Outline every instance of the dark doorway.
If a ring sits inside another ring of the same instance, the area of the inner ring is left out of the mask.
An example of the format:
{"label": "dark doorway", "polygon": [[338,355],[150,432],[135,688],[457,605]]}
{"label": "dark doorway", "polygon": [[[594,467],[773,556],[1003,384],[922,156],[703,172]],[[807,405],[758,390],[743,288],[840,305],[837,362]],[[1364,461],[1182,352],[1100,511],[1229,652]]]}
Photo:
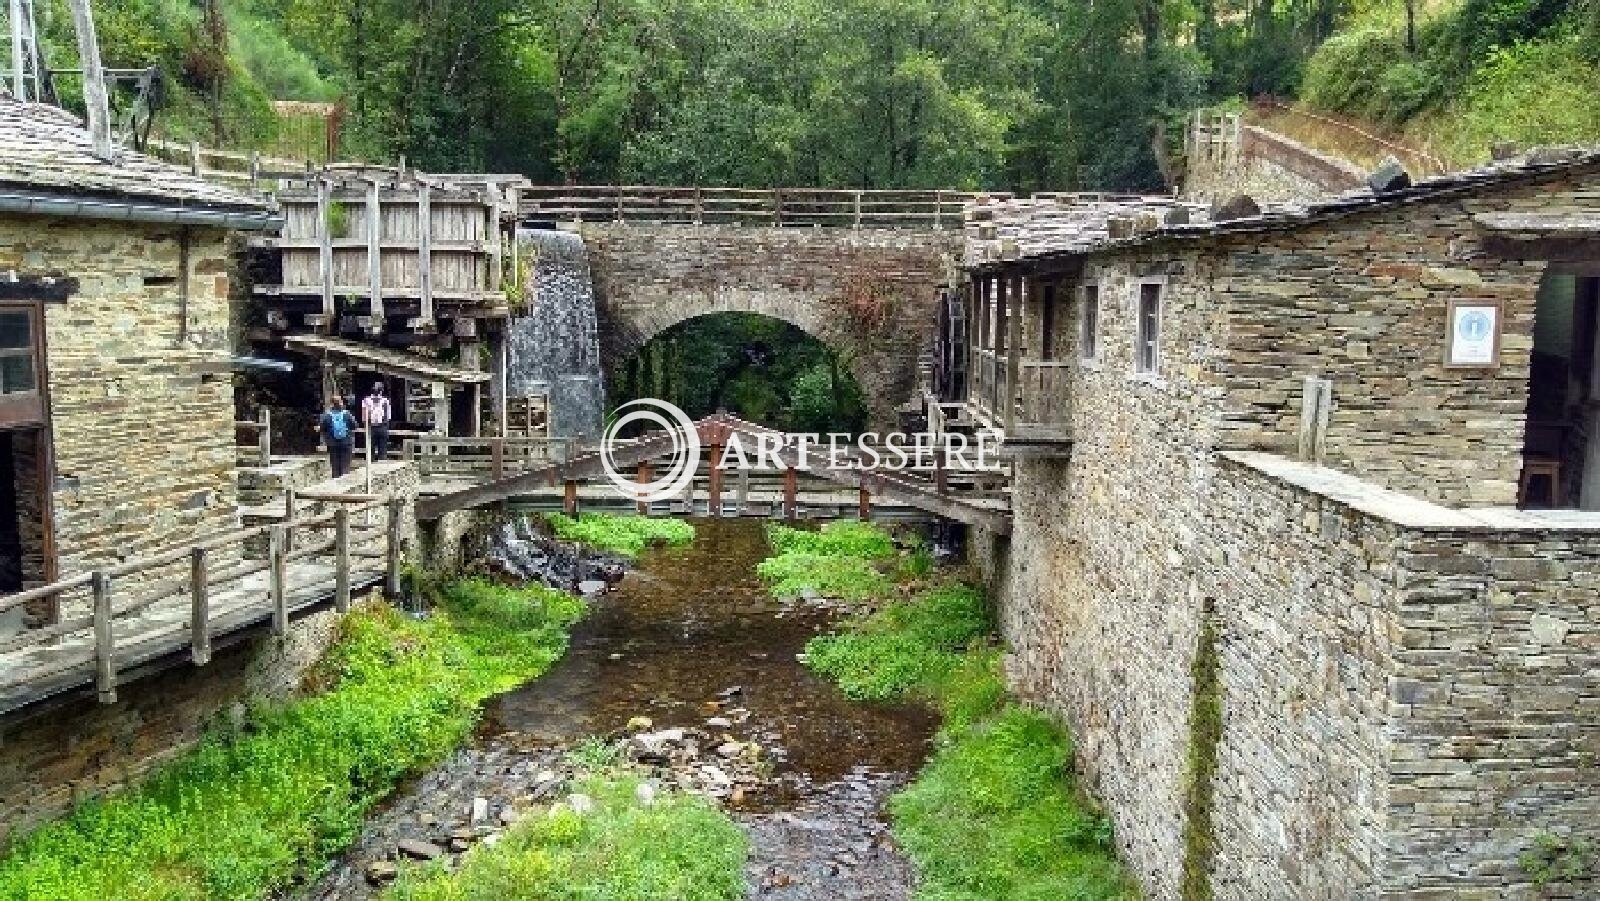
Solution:
{"label": "dark doorway", "polygon": [[1591,445],[1600,450],[1600,442],[1591,441],[1600,431],[1600,418],[1595,417],[1596,401],[1600,401],[1600,368],[1597,364],[1597,334],[1600,330],[1600,298],[1595,278],[1551,272],[1542,281],[1537,302],[1518,506],[1600,509],[1600,461],[1595,461]]}
{"label": "dark doorway", "polygon": [[0,431],[0,593],[13,593],[44,581],[47,557],[43,478],[42,429]]}

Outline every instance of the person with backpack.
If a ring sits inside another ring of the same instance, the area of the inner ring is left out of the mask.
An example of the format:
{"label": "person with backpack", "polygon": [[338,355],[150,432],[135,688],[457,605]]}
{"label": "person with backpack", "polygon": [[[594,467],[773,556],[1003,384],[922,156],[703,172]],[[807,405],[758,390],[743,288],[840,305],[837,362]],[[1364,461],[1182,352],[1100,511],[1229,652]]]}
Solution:
{"label": "person with backpack", "polygon": [[363,419],[368,430],[368,438],[372,443],[374,461],[384,460],[387,455],[392,408],[389,399],[385,396],[385,384],[380,380],[374,382],[368,396],[363,399],[361,407]]}
{"label": "person with backpack", "polygon": [[354,416],[347,410],[343,399],[336,395],[330,399],[328,410],[320,416],[317,428],[327,449],[333,478],[337,478],[348,473],[352,456],[355,432],[358,426]]}

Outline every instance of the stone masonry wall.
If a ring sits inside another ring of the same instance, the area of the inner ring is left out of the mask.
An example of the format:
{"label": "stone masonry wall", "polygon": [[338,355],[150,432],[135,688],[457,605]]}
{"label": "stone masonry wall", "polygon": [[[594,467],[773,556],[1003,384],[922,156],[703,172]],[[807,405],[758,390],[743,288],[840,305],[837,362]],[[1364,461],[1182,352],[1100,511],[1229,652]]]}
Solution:
{"label": "stone masonry wall", "polygon": [[121,685],[118,704],[101,705],[91,693],[43,709],[13,714],[0,722],[0,846],[33,825],[66,814],[76,803],[121,789],[193,746],[209,726],[250,699],[279,699],[295,695],[308,668],[319,659],[336,634],[338,613],[323,611],[295,621],[282,641],[268,635],[219,649],[210,663],[200,668],[182,664],[150,677]]}
{"label": "stone masonry wall", "polygon": [[1285,136],[1254,126],[1240,128],[1240,146],[1237,152],[1208,158],[1198,155],[1188,161],[1183,189],[1185,199],[1219,204],[1243,193],[1260,202],[1305,202],[1323,199],[1359,187],[1364,177],[1362,170],[1350,162],[1323,154]]}
{"label": "stone masonry wall", "polygon": [[[1002,634],[1010,648],[1008,679],[1025,697],[1062,716],[1072,728],[1080,768],[1092,793],[1105,802],[1114,822],[1120,851],[1153,899],[1176,896],[1181,862],[1185,757],[1188,746],[1190,674],[1203,601],[1189,553],[1208,527],[1206,505],[1221,393],[1215,370],[1224,323],[1208,299],[1212,264],[1196,252],[1157,262],[1135,255],[1110,255],[1090,261],[1081,281],[1100,285],[1099,356],[1070,370],[1072,451],[1070,461],[1021,460],[1015,466],[1009,588],[1000,591]],[[1153,377],[1133,373],[1133,336],[1139,280],[1164,280],[1161,370]],[[1080,358],[1075,328],[1059,359]],[[1076,322],[1076,303],[1063,312]]]}
{"label": "stone masonry wall", "polygon": [[60,572],[65,575],[202,535],[235,524],[235,462],[228,303],[227,246],[223,231],[196,229],[190,231],[188,319],[187,336],[179,336],[180,245],[178,228],[58,219],[0,217],[0,270],[15,269],[25,275],[54,273],[78,279],[79,291],[63,304],[46,304],[46,338],[56,482],[53,500]]}
{"label": "stone masonry wall", "polygon": [[961,245],[961,230],[768,228],[725,225],[585,224],[580,227],[590,256],[600,320],[602,357],[620,366],[654,336],[673,325],[695,317],[720,312],[754,312],[787,321],[845,354],[867,401],[874,423],[893,423],[895,408],[913,399],[919,356],[932,340],[938,287],[946,282]]}

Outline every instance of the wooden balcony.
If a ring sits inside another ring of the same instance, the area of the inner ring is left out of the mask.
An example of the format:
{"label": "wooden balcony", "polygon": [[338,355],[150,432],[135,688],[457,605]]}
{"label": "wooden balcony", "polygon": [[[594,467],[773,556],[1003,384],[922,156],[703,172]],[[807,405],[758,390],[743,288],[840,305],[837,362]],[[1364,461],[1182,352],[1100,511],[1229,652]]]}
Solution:
{"label": "wooden balcony", "polygon": [[1069,381],[1073,366],[1071,362],[1009,359],[981,347],[973,352],[970,388],[966,406],[980,426],[1001,430],[1004,434],[1001,451],[1014,456],[1062,456],[1070,444],[1070,427]]}

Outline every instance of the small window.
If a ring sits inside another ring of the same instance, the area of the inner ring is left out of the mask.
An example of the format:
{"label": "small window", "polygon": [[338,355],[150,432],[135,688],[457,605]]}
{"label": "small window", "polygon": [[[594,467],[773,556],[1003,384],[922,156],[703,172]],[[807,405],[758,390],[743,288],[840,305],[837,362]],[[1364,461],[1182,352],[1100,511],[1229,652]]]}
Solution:
{"label": "small window", "polygon": [[1140,285],[1137,325],[1137,337],[1134,350],[1136,372],[1146,374],[1156,374],[1159,368],[1159,349],[1161,317],[1161,285],[1157,283],[1145,283]]}
{"label": "small window", "polygon": [[32,312],[11,310],[0,312],[0,395],[37,391],[35,373],[33,323]]}
{"label": "small window", "polygon": [[1082,303],[1080,315],[1080,358],[1085,361],[1092,361],[1098,358],[1099,303],[1099,285],[1087,285],[1082,288]]}
{"label": "small window", "polygon": [[1056,286],[1052,284],[1045,284],[1042,291],[1040,360],[1049,361],[1054,359],[1055,306],[1056,294]]}

